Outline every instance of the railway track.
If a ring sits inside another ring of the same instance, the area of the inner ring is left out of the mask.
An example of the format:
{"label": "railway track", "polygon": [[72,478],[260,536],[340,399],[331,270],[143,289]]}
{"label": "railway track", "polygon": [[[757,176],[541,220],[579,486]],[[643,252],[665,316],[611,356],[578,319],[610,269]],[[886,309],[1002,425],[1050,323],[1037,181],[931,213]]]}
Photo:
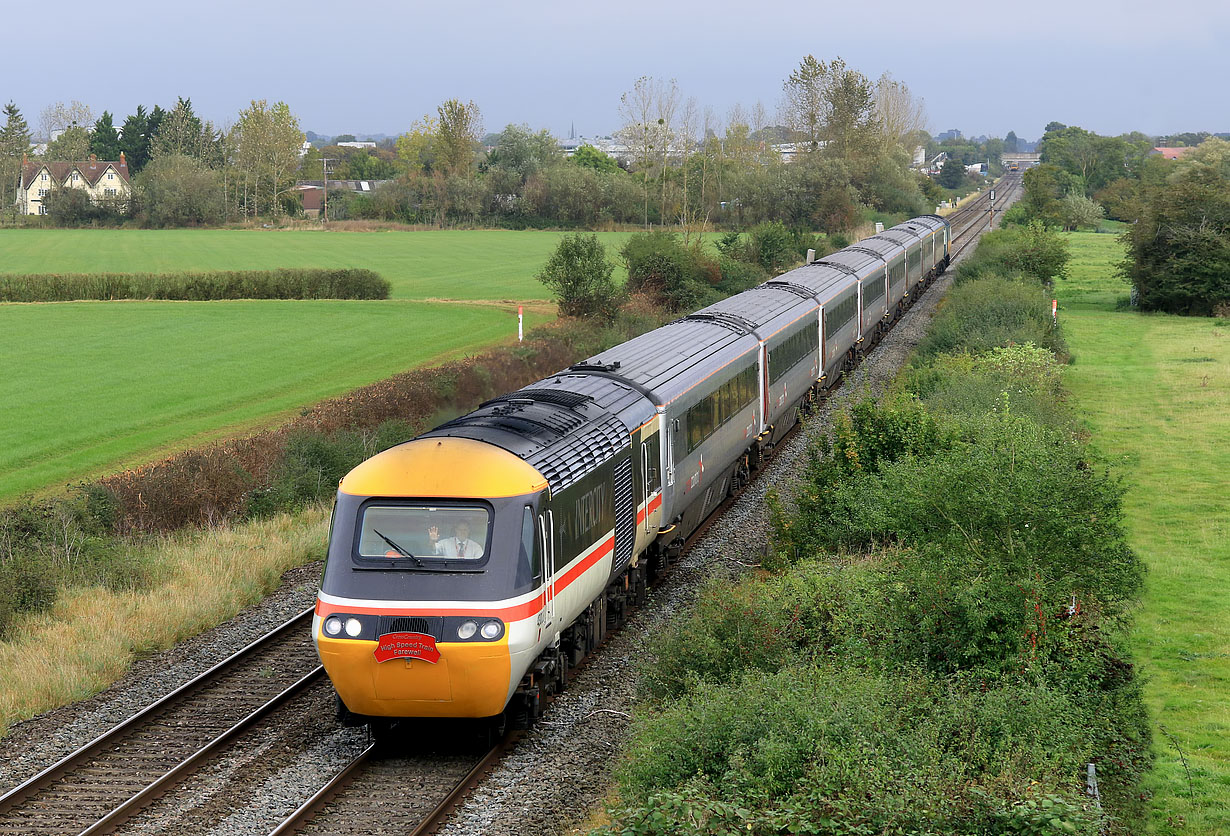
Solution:
{"label": "railway track", "polygon": [[312,614],[309,608],[163,698],[31,778],[0,796],[0,834],[106,834],[181,782],[215,752],[325,676],[317,663],[308,630]]}
{"label": "railway track", "polygon": [[[203,766],[210,757],[315,684],[324,681],[323,671],[317,664],[308,629],[312,611],[308,609],[146,709],[0,797],[0,834],[99,834],[111,832]],[[484,753],[459,751],[455,745],[406,757],[372,743],[270,834],[392,831],[419,834],[433,832],[450,812],[514,744],[518,736],[509,735]],[[991,226],[989,193],[985,193],[947,218],[953,227],[952,252],[954,260]],[[1019,174],[998,181],[996,207],[1006,209],[1022,188]],[[686,552],[730,506],[730,498],[691,535],[682,553]]]}

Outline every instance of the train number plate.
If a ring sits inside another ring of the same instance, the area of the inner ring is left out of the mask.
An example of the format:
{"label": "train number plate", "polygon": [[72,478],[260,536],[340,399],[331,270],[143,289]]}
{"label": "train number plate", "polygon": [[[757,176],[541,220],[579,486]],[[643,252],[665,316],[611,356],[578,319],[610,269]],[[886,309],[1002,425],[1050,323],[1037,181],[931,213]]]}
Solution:
{"label": "train number plate", "polygon": [[419,659],[434,664],[439,661],[440,655],[433,636],[419,633],[402,632],[400,633],[391,633],[380,636],[374,654],[375,659],[379,663],[394,659]]}

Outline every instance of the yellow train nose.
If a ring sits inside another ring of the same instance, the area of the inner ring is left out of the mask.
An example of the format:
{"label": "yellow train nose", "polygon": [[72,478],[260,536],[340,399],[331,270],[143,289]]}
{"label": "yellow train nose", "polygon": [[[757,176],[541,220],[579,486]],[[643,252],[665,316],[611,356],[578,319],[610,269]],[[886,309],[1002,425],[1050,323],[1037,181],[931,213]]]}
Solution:
{"label": "yellow train nose", "polygon": [[434,663],[422,659],[391,658],[379,663],[376,657],[377,642],[331,638],[318,634],[317,646],[324,667],[347,708],[357,714],[381,717],[488,717],[503,711],[511,690],[511,663],[507,632],[496,642],[438,643],[439,661]]}

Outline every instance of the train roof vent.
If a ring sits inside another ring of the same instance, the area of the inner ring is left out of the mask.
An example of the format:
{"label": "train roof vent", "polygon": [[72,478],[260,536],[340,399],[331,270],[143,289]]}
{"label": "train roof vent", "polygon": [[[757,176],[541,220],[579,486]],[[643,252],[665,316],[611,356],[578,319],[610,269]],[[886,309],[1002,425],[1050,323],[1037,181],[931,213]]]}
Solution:
{"label": "train roof vent", "polygon": [[621,366],[620,361],[615,361],[611,363],[603,363],[599,362],[591,363],[585,362],[574,364],[568,368],[570,371],[579,372],[588,372],[611,373],[619,370]]}
{"label": "train roof vent", "polygon": [[777,290],[787,291],[803,299],[814,300],[815,295],[815,291],[800,285],[785,281],[772,280],[764,284],[765,287]]}
{"label": "train roof vent", "polygon": [[687,316],[678,321],[709,321],[741,334],[748,334],[753,333],[756,327],[755,323],[739,315],[722,311],[717,312],[697,313]]}
{"label": "train roof vent", "polygon": [[857,276],[857,271],[846,265],[836,262],[832,262],[824,260],[815,263],[817,263],[826,265],[852,276]]}
{"label": "train roof vent", "polygon": [[491,406],[502,402],[523,403],[550,403],[570,408],[574,408],[592,400],[592,396],[559,390],[549,389],[526,389],[495,398],[481,404],[480,408]]}
{"label": "train roof vent", "polygon": [[582,430],[565,437],[555,444],[535,454],[527,459],[547,480],[553,492],[563,490],[630,445],[628,434],[622,423],[613,417],[607,416]]}

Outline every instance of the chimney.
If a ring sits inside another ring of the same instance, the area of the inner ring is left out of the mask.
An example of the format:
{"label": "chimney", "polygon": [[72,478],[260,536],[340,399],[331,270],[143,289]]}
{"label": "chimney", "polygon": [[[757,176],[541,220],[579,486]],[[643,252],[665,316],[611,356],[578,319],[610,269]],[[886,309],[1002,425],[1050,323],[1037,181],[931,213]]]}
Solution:
{"label": "chimney", "polygon": [[97,166],[97,158],[95,154],[90,154],[89,157],[90,167],[91,171],[96,170]]}
{"label": "chimney", "polygon": [[119,159],[120,167],[126,169],[127,165],[124,151],[121,150]]}

